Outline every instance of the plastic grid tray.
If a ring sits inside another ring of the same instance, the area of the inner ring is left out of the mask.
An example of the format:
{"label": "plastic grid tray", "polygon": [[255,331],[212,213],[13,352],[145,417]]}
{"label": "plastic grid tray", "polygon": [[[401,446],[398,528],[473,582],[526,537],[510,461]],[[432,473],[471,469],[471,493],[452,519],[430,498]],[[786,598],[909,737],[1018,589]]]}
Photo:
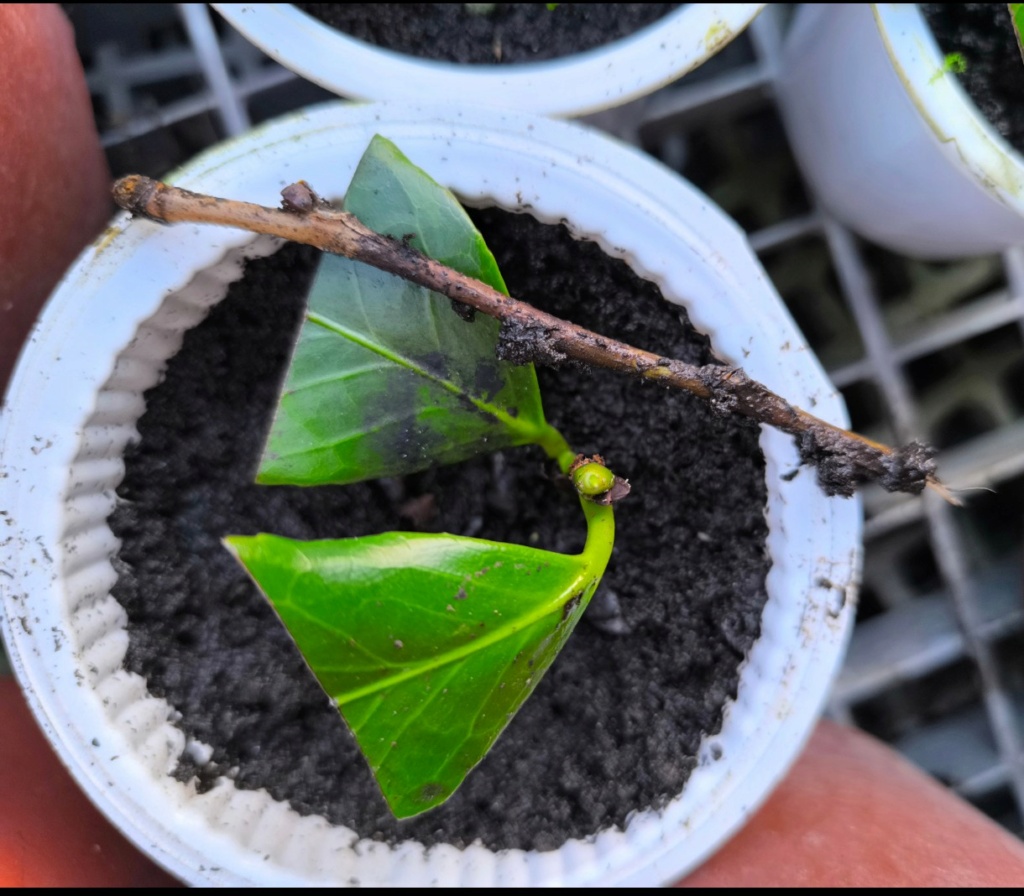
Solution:
{"label": "plastic grid tray", "polygon": [[[919,437],[939,447],[942,477],[963,494],[965,508],[954,510],[939,500],[866,492],[866,556],[858,620],[847,661],[831,695],[829,714],[875,733],[1018,834],[1024,832],[1024,760],[1020,722],[1024,715],[1024,597],[1021,570],[1024,473],[1024,251],[941,264],[915,262],[859,240],[823,211],[800,178],[773,96],[773,83],[791,7],[769,6],[746,33],[699,70],[644,99],[586,120],[641,147],[693,181],[739,221],[798,323],[847,400],[855,429],[892,443]],[[115,177],[134,170],[158,177],[205,147],[266,119],[333,96],[271,62],[202,4],[74,5],[70,8],[104,146]]]}

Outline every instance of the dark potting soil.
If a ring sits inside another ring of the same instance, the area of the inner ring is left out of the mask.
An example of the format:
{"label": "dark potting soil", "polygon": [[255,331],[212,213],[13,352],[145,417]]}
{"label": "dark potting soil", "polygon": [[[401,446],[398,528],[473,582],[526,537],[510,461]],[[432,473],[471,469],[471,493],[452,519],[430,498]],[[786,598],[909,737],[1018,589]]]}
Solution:
{"label": "dark potting soil", "polygon": [[[681,791],[695,765],[701,735],[719,731],[724,704],[736,693],[739,666],[759,632],[767,574],[764,465],[755,424],[719,417],[691,396],[617,375],[569,368],[539,371],[546,412],[577,450],[600,453],[634,488],[616,510],[618,535],[609,570],[588,613],[545,678],[488,755],[446,805],[401,824],[391,816],[352,738],[266,602],[219,541],[225,534],[266,531],[304,539],[351,536],[397,529],[425,528],[574,551],[583,546],[584,526],[577,500],[557,486],[540,449],[521,448],[402,479],[338,487],[258,487],[252,481],[315,261],[314,251],[291,244],[269,259],[250,262],[246,274],[202,324],[189,331],[163,382],[148,392],[140,443],[126,453],[126,474],[111,526],[123,543],[115,595],[128,611],[130,642],[126,663],[180,713],[179,728],[214,750],[209,763],[182,762],[176,774],[206,786],[226,774],[242,788],[264,788],[302,813],[318,813],[372,838],[466,845],[479,838],[491,848],[547,849],[625,821],[630,811],[659,805]],[[512,293],[603,333],[696,363],[713,361],[709,344],[657,290],[591,243],[575,242],[563,227],[542,225],[530,217],[489,210],[473,214],[496,254]]]}
{"label": "dark potting soil", "polygon": [[493,4],[490,12],[473,12],[474,4],[362,4],[300,3],[295,6],[334,28],[376,46],[427,59],[460,63],[503,64],[543,61],[592,49],[626,37],[665,16],[682,4],[560,4],[550,11],[544,3]]}
{"label": "dark potting soil", "polygon": [[961,53],[966,64],[965,71],[958,73],[959,80],[981,112],[1004,138],[1019,152],[1024,153],[1024,64],[1006,4],[921,4],[921,10],[943,54]]}

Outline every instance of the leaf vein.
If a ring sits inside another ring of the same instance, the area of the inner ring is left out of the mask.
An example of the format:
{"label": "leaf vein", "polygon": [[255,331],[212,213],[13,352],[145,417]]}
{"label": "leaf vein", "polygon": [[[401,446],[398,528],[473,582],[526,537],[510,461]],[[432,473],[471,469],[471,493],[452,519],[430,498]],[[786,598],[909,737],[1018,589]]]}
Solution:
{"label": "leaf vein", "polygon": [[411,358],[398,354],[363,334],[358,333],[331,319],[314,312],[307,312],[307,318],[310,322],[368,349],[396,364],[415,373],[420,376],[433,382],[454,395],[466,398],[480,411],[501,420],[506,427],[520,433],[520,437],[533,440],[538,428],[531,423],[511,415],[502,408],[484,401],[480,396],[446,378],[439,376],[416,362]]}
{"label": "leaf vein", "polygon": [[589,570],[586,566],[578,576],[573,579],[571,585],[559,593],[558,600],[539,607],[529,614],[502,625],[497,625],[486,634],[474,640],[431,657],[411,663],[392,677],[365,685],[335,697],[340,704],[351,701],[395,685],[434,669],[439,669],[473,654],[484,648],[512,637],[544,621],[552,615],[561,614],[563,605],[568,596],[580,590]]}

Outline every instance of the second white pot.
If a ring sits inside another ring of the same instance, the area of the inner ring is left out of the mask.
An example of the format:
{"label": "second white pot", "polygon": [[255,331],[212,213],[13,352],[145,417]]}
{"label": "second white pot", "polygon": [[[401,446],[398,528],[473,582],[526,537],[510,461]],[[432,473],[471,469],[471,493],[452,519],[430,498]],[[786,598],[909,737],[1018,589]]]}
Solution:
{"label": "second white pot", "polygon": [[219,4],[212,6],[253,43],[284,66],[327,89],[347,98],[431,102],[441,100],[511,109],[553,116],[577,116],[612,108],[660,88],[702,64],[744,30],[765,4],[720,4],[690,3],[630,36],[592,50],[549,61],[507,65],[466,65],[422,59],[373,46],[328,26],[290,4]]}
{"label": "second white pot", "polygon": [[777,87],[791,140],[801,168],[825,206],[847,225],[870,240],[905,253],[931,259],[997,252],[1024,243],[1024,160],[982,115],[951,72],[944,70],[943,57],[920,11],[912,4],[807,4],[799,9],[784,50]]}
{"label": "second white pot", "polygon": [[[15,672],[41,725],[87,794],[138,846],[183,880],[196,885],[396,884],[483,885],[651,885],[671,882],[706,858],[747,819],[782,777],[812,729],[850,632],[860,559],[860,502],[825,498],[809,473],[783,478],[799,463],[792,439],[767,429],[760,440],[766,457],[768,546],[773,560],[760,636],[744,665],[736,701],[728,707],[721,732],[705,741],[700,762],[683,791],[659,811],[638,811],[624,830],[608,829],[550,852],[424,846],[410,840],[392,847],[295,811],[262,792],[242,791],[226,780],[203,795],[169,775],[187,746],[169,705],[148,693],[146,682],[121,667],[128,640],[124,611],[110,595],[117,544],[106,523],[123,470],[122,454],[144,409],[144,391],[157,382],[184,335],[241,275],[241,258],[271,251],[275,243],[236,231],[204,226],[164,227],[122,215],[69,272],[48,305],[16,370],[0,419],[0,504],[15,522],[0,553],[10,592],[0,619]],[[844,409],[737,228],[701,194],[648,157],[582,127],[482,109],[332,104],[278,121],[211,150],[177,173],[174,181],[187,188],[275,205],[283,185],[304,177],[327,195],[343,195],[359,157],[375,132],[389,137],[415,162],[469,203],[529,211],[546,222],[567,221],[658,285],[668,300],[685,305],[695,326],[709,334],[719,354],[790,399],[844,425]]]}

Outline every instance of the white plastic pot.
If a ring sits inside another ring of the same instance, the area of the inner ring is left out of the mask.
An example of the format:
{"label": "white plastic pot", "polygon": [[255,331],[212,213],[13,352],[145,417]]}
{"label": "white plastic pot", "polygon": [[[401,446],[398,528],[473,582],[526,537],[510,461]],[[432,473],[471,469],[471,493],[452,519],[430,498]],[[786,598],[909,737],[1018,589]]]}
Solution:
{"label": "white plastic pot", "polygon": [[434,102],[441,100],[519,110],[553,116],[577,116],[611,108],[654,91],[700,65],[744,30],[765,4],[688,4],[627,38],[569,57],[542,62],[511,65],[464,65],[422,59],[377,47],[351,37],[328,26],[290,4],[221,4],[212,6],[255,45],[289,69],[341,96],[356,99]]}
{"label": "white plastic pot", "polygon": [[[71,269],[48,304],[17,367],[0,419],[0,502],[11,524],[0,543],[3,630],[14,670],[44,731],[90,797],[131,840],[169,870],[193,885],[300,884],[652,885],[672,881],[701,862],[745,821],[780,779],[808,737],[838,666],[852,620],[860,562],[860,502],[825,498],[809,473],[783,479],[798,463],[792,439],[765,429],[760,440],[767,460],[769,547],[773,560],[762,632],[743,668],[737,700],[727,708],[722,732],[704,742],[699,764],[682,793],[660,811],[640,811],[623,831],[607,830],[546,853],[400,844],[395,849],[314,817],[302,817],[264,793],[238,790],[226,779],[205,795],[169,776],[186,745],[168,704],[148,694],[144,680],[121,669],[128,638],[124,611],[109,594],[116,577],[109,560],[119,548],[106,523],[123,470],[122,453],[144,408],[143,391],[155,383],[180,340],[241,274],[241,258],[273,251],[275,241],[213,226],[163,226],[121,215]],[[846,423],[845,410],[761,270],[741,231],[695,189],[646,156],[579,126],[497,111],[338,103],[288,117],[210,150],[176,173],[175,182],[192,189],[276,205],[282,185],[304,177],[326,195],[341,195],[369,139],[378,131],[468,202],[529,210],[547,222],[563,220],[658,284],[666,297],[687,307],[695,326],[709,333],[719,353],[790,399],[837,423]]]}
{"label": "white plastic pot", "polygon": [[912,4],[826,4],[801,6],[785,45],[777,87],[791,141],[803,172],[826,207],[851,228],[871,240],[905,253],[931,259],[997,252],[1024,243],[1024,160],[984,118],[951,72],[942,70],[944,59],[920,11]]}

